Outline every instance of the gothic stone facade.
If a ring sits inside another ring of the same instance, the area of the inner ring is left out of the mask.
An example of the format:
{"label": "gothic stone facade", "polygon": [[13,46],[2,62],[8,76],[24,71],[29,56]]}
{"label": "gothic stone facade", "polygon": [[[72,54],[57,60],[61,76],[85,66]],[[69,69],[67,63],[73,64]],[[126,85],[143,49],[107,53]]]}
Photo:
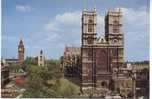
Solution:
{"label": "gothic stone facade", "polygon": [[92,92],[92,90],[96,91],[100,93],[105,91],[105,92],[111,89],[111,86],[115,86],[114,90],[115,89],[116,89],[118,83],[115,83],[115,85],[111,85],[112,81],[117,81],[114,79],[118,78],[117,75],[120,69],[125,67],[124,66],[124,35],[122,31],[122,13],[120,9],[117,11],[111,11],[110,9],[105,17],[105,36],[106,37],[102,38],[101,37],[97,38],[97,13],[95,8],[94,10],[90,11],[84,10],[82,13],[82,37],[81,56],[82,61],[81,74],[81,87],[83,94]]}

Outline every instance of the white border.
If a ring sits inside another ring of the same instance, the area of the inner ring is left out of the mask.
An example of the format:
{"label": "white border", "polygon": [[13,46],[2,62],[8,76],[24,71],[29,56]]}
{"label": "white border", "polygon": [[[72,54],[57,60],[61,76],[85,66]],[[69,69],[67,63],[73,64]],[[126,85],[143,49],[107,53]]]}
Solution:
{"label": "white border", "polygon": [[152,51],[151,53],[152,45],[152,32],[151,34],[152,30],[152,24],[151,26],[152,21],[151,16],[152,18],[152,11],[151,13],[152,9],[152,6],[151,8],[152,4],[151,0],[149,1],[150,3],[150,47],[149,52],[150,50],[149,54],[150,52],[150,67],[149,65],[150,75],[149,73],[150,79],[149,85],[150,89],[150,94],[149,92],[150,98],[148,99],[151,99],[152,97],[152,92],[151,91],[152,87],[151,82],[152,84],[152,76],[151,78],[152,72],[152,66],[151,68],[152,64],[152,61],[151,63],[152,59]]}
{"label": "white border", "polygon": [[[0,49],[1,47],[0,52],[0,72],[1,70],[1,57],[2,59],[1,54],[2,56],[1,52],[2,46],[2,41],[1,43],[2,39],[2,29],[1,31],[2,23],[2,12],[1,14],[2,10],[1,4],[2,0],[0,0],[0,24],[1,22],[0,28],[0,32],[1,30],[0,35]],[[1,79],[0,81],[0,98],[1,96]],[[0,80],[1,78],[1,72],[0,74]]]}

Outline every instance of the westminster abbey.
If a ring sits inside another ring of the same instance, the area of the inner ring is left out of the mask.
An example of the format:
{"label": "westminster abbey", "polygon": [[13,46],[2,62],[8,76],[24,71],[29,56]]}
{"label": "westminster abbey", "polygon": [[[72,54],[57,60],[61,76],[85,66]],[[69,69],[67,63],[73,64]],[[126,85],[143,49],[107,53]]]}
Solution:
{"label": "westminster abbey", "polygon": [[[117,92],[126,97],[132,94],[132,84],[129,82],[132,82],[132,79],[128,73],[129,71],[126,66],[124,60],[124,34],[122,30],[122,13],[121,9],[117,9],[116,11],[108,10],[108,11],[105,17],[105,35],[102,39],[102,37],[97,37],[97,13],[96,9],[89,11],[85,9],[84,9],[82,13],[82,27],[81,48],[75,48],[77,49],[81,49],[76,51],[78,52],[72,51],[74,48],[69,47],[67,51],[67,47],[66,47],[63,58],[63,66],[66,72],[65,66],[67,66],[69,72],[64,73],[67,75],[68,74],[77,76],[80,80],[80,84],[81,90],[83,95],[88,96],[86,95],[97,96],[106,95],[109,93],[113,92]],[[70,54],[67,53],[69,52]]]}
{"label": "westminster abbey", "polygon": [[124,36],[122,30],[122,13],[120,9],[117,11],[111,11],[110,9],[105,17],[105,37],[103,38],[99,37],[98,39],[97,36],[97,13],[95,8],[93,11],[89,11],[85,10],[82,12],[82,41],[81,52],[82,66],[81,78],[82,90],[85,92],[95,89],[95,91],[99,92],[102,91],[109,91],[109,90],[111,83],[117,82],[116,81],[116,79],[115,79],[120,69],[124,68],[124,53],[123,55],[124,47]]}

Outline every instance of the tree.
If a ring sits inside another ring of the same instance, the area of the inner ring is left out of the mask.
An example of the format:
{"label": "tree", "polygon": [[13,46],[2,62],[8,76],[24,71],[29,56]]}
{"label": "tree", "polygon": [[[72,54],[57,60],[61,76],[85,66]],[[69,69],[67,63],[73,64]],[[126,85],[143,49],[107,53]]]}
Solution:
{"label": "tree", "polygon": [[28,66],[27,71],[27,77],[26,84],[25,88],[26,90],[23,95],[24,98],[43,98],[60,97],[74,97],[78,95],[78,93],[80,93],[79,87],[75,85],[69,81],[65,79],[62,78],[62,72],[60,70],[60,62],[56,60],[50,60],[47,65],[47,66],[42,67],[40,66],[32,65]]}
{"label": "tree", "polygon": [[26,57],[25,61],[24,62],[25,65],[37,65],[37,57]]}
{"label": "tree", "polygon": [[20,66],[16,64],[13,64],[9,66],[9,71],[13,73],[18,73],[21,68]]}

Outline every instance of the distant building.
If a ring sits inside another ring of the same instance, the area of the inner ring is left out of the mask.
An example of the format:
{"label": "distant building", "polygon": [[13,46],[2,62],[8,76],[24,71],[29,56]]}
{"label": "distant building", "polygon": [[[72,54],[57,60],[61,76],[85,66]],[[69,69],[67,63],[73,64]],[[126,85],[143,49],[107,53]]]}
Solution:
{"label": "distant building", "polygon": [[24,61],[24,54],[25,50],[23,41],[22,38],[19,42],[18,49],[18,58],[16,60],[15,58],[5,59],[6,63],[9,65],[15,64],[18,65],[22,65]]}
{"label": "distant building", "polygon": [[72,76],[70,77],[75,76],[79,76],[77,75],[81,73],[77,73],[81,70],[79,70],[80,68],[79,67],[81,63],[81,58],[80,60],[81,56],[81,51],[80,47],[68,47],[66,46],[64,50],[64,54],[62,60],[63,61],[62,64],[62,69],[64,69],[64,75],[67,76]]}
{"label": "distant building", "polygon": [[45,56],[43,55],[43,51],[41,49],[40,54],[38,57],[38,66],[45,66]]}
{"label": "distant building", "polygon": [[9,65],[14,65],[14,64],[18,65],[18,59],[12,58],[10,59],[5,59],[6,63]]}

